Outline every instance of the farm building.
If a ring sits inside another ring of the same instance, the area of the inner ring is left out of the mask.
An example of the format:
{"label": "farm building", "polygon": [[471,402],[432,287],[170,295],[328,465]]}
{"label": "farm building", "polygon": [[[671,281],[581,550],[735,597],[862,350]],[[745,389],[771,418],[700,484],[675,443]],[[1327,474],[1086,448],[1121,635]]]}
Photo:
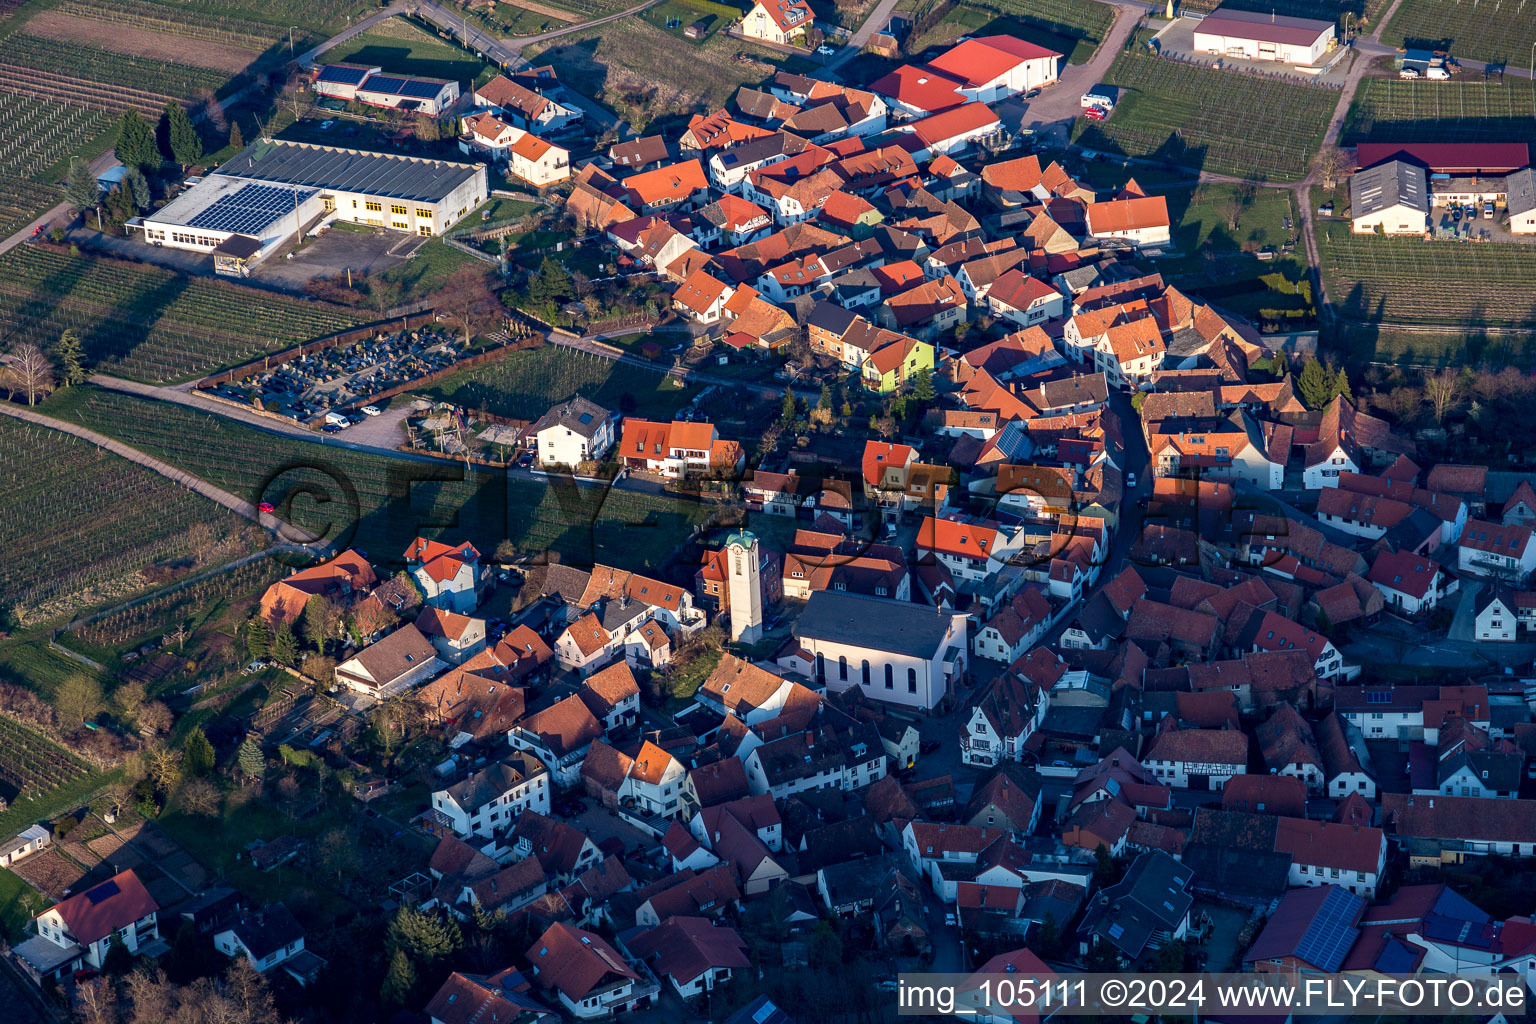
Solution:
{"label": "farm building", "polygon": [[1426,173],[1423,168],[1400,160],[1393,160],[1357,172],[1350,181],[1352,229],[1355,233],[1424,234],[1429,211]]}
{"label": "farm building", "polygon": [[1427,175],[1431,204],[1500,202],[1505,200],[1509,175],[1529,165],[1528,145],[1523,143],[1438,143],[1416,144],[1363,144],[1357,146],[1357,160],[1364,169],[1392,160],[1398,160],[1423,168]]}
{"label": "farm building", "polygon": [[142,232],[146,242],[209,253],[238,235],[260,241],[260,252],[245,257],[251,264],[315,221],[327,216],[427,236],[440,234],[485,200],[489,190],[484,166],[265,139],[242,151],[160,210],[129,222],[128,229]]}
{"label": "farm building", "polygon": [[1507,176],[1507,206],[1511,233],[1523,234],[1536,233],[1536,171],[1527,168]]}
{"label": "farm building", "polygon": [[454,81],[386,74],[380,68],[354,64],[323,65],[314,77],[314,88],[317,95],[350,102],[354,101],[373,106],[423,113],[433,117],[441,117],[460,98],[460,85]]}
{"label": "farm building", "polygon": [[1061,53],[1006,35],[992,35],[965,40],[928,63],[928,67],[959,82],[958,91],[969,101],[992,102],[1055,82],[1059,75]]}
{"label": "farm building", "polygon": [[1194,31],[1193,42],[1195,50],[1241,59],[1275,61],[1296,65],[1316,65],[1335,42],[1335,26],[1332,22],[1220,8],[1201,21]]}

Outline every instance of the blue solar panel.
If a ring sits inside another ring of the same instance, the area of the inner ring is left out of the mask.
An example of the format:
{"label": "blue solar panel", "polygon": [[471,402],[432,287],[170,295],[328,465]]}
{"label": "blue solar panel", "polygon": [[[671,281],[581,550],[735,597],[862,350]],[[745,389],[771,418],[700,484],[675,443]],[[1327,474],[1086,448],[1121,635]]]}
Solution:
{"label": "blue solar panel", "polygon": [[120,893],[120,889],[115,881],[109,880],[93,888],[86,893],[86,898],[92,905],[96,905]]}
{"label": "blue solar panel", "polygon": [[1339,887],[1332,887],[1295,950],[1299,958],[1325,972],[1335,972],[1360,932],[1353,926],[1365,904],[1362,898]]}
{"label": "blue solar panel", "polygon": [[276,219],[286,214],[290,214],[315,194],[315,190],[290,188],[256,183],[248,183],[233,191],[222,196],[188,221],[188,226],[210,230],[240,233],[259,237],[264,229]]}
{"label": "blue solar panel", "polygon": [[351,84],[360,84],[368,73],[368,69],[328,65],[322,69],[316,80],[320,82]]}
{"label": "blue solar panel", "polygon": [[365,92],[429,99],[435,97],[443,87],[443,83],[409,78],[401,76],[376,75],[367,79],[362,87]]}

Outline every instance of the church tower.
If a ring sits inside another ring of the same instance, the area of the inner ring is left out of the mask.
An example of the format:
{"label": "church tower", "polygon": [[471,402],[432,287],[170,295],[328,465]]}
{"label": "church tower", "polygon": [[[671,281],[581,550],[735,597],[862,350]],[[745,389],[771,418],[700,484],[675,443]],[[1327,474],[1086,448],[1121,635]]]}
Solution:
{"label": "church tower", "polygon": [[763,616],[759,541],[750,531],[733,533],[727,540],[725,549],[727,561],[730,626],[730,637],[733,642],[755,643],[763,637]]}

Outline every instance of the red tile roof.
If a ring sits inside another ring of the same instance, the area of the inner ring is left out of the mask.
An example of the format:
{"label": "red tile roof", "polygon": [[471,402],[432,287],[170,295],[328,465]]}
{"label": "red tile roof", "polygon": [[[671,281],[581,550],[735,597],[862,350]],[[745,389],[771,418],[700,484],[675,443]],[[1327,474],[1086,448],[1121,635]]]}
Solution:
{"label": "red tile roof", "polygon": [[158,904],[132,870],[126,870],[53,906],[48,912],[57,912],[72,935],[81,945],[88,946],[158,910]]}
{"label": "red tile roof", "polygon": [[993,35],[973,38],[955,46],[929,63],[930,68],[959,79],[970,87],[977,88],[987,85],[1025,61],[1061,57],[1058,52],[1007,35]]}

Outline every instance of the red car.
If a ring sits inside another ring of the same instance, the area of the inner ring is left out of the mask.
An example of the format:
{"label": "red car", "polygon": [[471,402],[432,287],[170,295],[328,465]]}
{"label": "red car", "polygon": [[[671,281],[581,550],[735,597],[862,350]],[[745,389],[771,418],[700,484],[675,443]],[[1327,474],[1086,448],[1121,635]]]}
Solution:
{"label": "red car", "polygon": [[259,512],[269,514],[275,512],[275,506],[270,502],[263,501],[258,506]]}
{"label": "red car", "polygon": [[1084,111],[1084,116],[1092,120],[1104,120],[1107,114],[1103,107],[1090,107]]}

